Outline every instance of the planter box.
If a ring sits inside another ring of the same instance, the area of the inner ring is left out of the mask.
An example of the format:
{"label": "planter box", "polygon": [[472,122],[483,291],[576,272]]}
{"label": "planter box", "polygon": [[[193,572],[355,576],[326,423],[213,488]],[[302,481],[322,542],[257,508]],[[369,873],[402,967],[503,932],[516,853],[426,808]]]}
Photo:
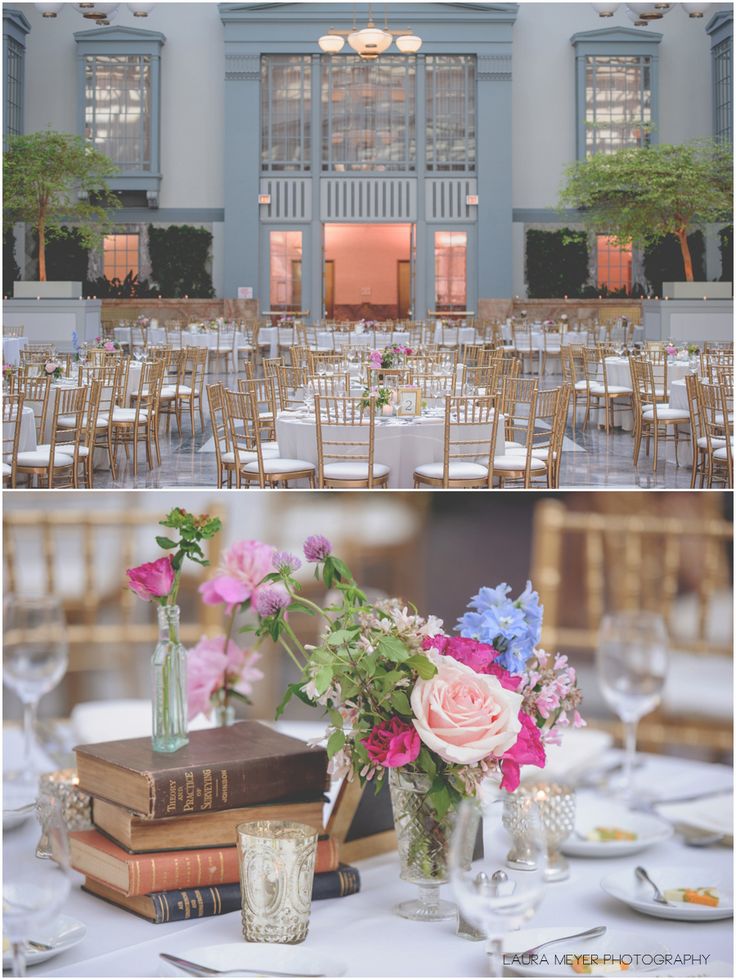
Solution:
{"label": "planter box", "polygon": [[729,282],[664,282],[662,288],[662,295],[672,299],[702,299],[706,297],[710,299],[730,299],[733,291],[733,284]]}
{"label": "planter box", "polygon": [[14,299],[69,299],[78,300],[82,295],[82,282],[64,281],[19,281],[14,283]]}

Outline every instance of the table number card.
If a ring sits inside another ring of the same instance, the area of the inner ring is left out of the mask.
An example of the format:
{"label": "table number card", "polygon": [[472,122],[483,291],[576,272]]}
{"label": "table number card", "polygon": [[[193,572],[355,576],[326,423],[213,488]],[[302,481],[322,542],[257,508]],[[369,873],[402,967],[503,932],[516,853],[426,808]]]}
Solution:
{"label": "table number card", "polygon": [[398,401],[397,414],[400,416],[418,416],[421,411],[421,389],[417,387],[400,386],[398,389]]}

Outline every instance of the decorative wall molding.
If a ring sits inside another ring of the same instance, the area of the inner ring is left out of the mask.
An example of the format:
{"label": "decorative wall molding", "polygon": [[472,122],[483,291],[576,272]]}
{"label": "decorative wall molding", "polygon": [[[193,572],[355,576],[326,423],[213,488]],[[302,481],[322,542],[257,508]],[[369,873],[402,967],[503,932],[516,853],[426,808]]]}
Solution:
{"label": "decorative wall molding", "polygon": [[225,81],[255,81],[260,80],[260,57],[256,54],[226,54],[226,62]]}
{"label": "decorative wall molding", "polygon": [[511,54],[495,54],[493,55],[479,55],[477,61],[477,79],[480,81],[510,81],[512,77],[512,61]]}

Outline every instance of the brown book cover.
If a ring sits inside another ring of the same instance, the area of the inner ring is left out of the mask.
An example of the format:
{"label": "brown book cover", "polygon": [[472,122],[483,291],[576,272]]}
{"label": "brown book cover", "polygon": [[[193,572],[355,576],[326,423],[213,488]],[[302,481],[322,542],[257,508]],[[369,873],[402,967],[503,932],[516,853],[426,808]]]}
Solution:
{"label": "brown book cover", "polygon": [[92,819],[99,830],[128,851],[140,853],[193,848],[232,846],[237,842],[236,828],[239,823],[255,820],[291,820],[309,825],[322,833],[324,800],[321,796],[313,801],[282,802],[158,819],[144,818],[126,808],[96,797],[92,802]]}
{"label": "brown book cover", "polygon": [[[130,854],[98,831],[73,831],[69,836],[71,865],[77,871],[104,884],[117,893],[127,897],[140,896],[152,893],[210,887],[239,881],[238,847],[192,849],[144,854]],[[325,836],[318,841],[314,873],[329,872],[338,866],[336,842]]]}
{"label": "brown book cover", "polygon": [[113,741],[75,747],[80,790],[126,807],[144,816],[157,818],[237,808],[254,804],[313,797],[325,791],[329,785],[326,751],[280,733],[258,722],[246,721],[230,726],[191,732],[188,745],[173,753],[157,753],[152,750],[150,737]]}

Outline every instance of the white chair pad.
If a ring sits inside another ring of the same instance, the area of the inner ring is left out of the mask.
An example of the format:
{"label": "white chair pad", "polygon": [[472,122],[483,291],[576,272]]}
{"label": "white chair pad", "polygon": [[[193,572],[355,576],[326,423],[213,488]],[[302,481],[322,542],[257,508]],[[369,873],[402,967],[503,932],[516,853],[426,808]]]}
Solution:
{"label": "white chair pad", "polygon": [[579,391],[588,390],[589,384],[586,380],[582,380],[575,383],[575,389]]}
{"label": "white chair pad", "polygon": [[728,459],[728,451],[725,445],[721,448],[715,450],[713,454],[713,458],[718,460],[725,461]]}
{"label": "white chair pad", "polygon": [[[264,459],[264,472],[269,475],[274,474],[287,474],[290,472],[306,471],[315,469],[314,464],[304,460],[284,458],[275,458],[271,459]],[[254,461],[249,463],[243,468],[244,472],[253,473],[258,473],[258,462]]]}
{"label": "white chair pad", "polygon": [[[469,462],[450,461],[448,467],[448,476],[450,480],[472,480],[476,479],[487,480],[488,474],[487,467],[475,462]],[[432,479],[442,479],[444,475],[444,464],[440,462],[419,465],[415,470],[415,475],[423,476]]]}
{"label": "white chair pad", "polygon": [[[678,409],[671,408],[667,405],[663,405],[656,408],[656,412],[658,420],[689,422],[690,418],[689,413]],[[642,416],[644,420],[654,420],[654,408],[644,409]]]}
{"label": "white chair pad", "polygon": [[[525,468],[525,453],[520,453],[503,455],[494,457],[493,465],[495,471],[523,471]],[[545,469],[545,461],[532,456],[530,467],[532,471],[541,471]]]}
{"label": "white chair pad", "polygon": [[12,466],[4,462],[2,464],[2,476],[10,476],[12,472]]}
{"label": "white chair pad", "polygon": [[[64,429],[72,429],[77,426],[77,422],[75,416],[59,416],[57,420],[57,427]],[[95,426],[97,428],[103,428],[107,426],[108,420],[106,416],[98,416]],[[88,423],[87,415],[85,414],[82,419],[82,426],[86,427]]]}
{"label": "white chair pad", "polygon": [[[324,465],[323,472],[324,478],[330,480],[368,480],[368,462],[357,460],[351,461],[329,463]],[[389,467],[380,463],[373,463],[373,479],[385,476],[389,473]]]}
{"label": "white chair pad", "polygon": [[137,413],[135,409],[127,408],[123,408],[119,406],[115,406],[113,409],[113,415],[112,417],[113,423],[118,422],[135,422],[137,415],[140,421],[145,421],[147,418],[147,410],[143,409]]}
{"label": "white chair pad", "polygon": [[608,385],[607,390],[604,385],[596,382],[590,385],[590,393],[596,395],[606,395],[606,390],[609,395],[619,394],[623,395],[628,394],[632,394],[632,389],[626,386]]}
{"label": "white chair pad", "polygon": [[[711,439],[711,446],[716,449],[719,449],[725,447],[725,439],[719,439]],[[704,450],[708,449],[708,438],[704,436],[697,439],[697,446]]]}
{"label": "white chair pad", "polygon": [[[17,465],[20,467],[30,467],[49,466],[51,445],[42,445],[38,446],[35,451],[27,451],[18,453],[17,458]],[[73,458],[55,449],[53,464],[54,467],[61,467],[73,465]]]}
{"label": "white chair pad", "polygon": [[[532,456],[537,459],[547,460],[549,455],[549,447],[532,447]],[[507,450],[511,455],[520,453],[523,455],[526,451],[524,447],[513,447],[509,450],[507,444]]]}
{"label": "white chair pad", "polygon": [[524,449],[524,446],[520,443],[516,441],[505,441],[505,450],[507,451],[511,449]]}

